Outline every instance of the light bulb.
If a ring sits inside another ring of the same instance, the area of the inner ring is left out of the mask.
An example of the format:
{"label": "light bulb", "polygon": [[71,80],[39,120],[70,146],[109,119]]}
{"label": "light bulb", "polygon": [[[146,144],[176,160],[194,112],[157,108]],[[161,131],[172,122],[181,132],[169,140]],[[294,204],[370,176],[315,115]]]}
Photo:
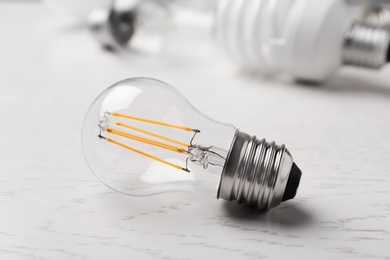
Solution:
{"label": "light bulb", "polygon": [[131,78],[119,82],[107,89],[97,97],[87,112],[83,125],[82,136],[82,146],[87,163],[99,180],[115,191],[134,196],[146,196],[168,192],[191,192],[206,196],[214,196],[227,200],[233,200],[255,206],[261,209],[269,209],[295,196],[302,173],[294,163],[291,155],[284,145],[277,145],[273,142],[267,142],[263,139],[258,139],[238,130],[232,125],[215,121],[198,111],[172,86],[152,78]]}
{"label": "light bulb", "polygon": [[88,18],[88,22],[90,29],[95,37],[104,47],[114,50],[129,48],[127,49],[140,50],[146,52],[156,52],[161,48],[164,34],[167,25],[168,9],[165,3],[159,0],[114,0],[110,8],[101,8],[91,11]]}
{"label": "light bulb", "polygon": [[[216,17],[216,29],[218,41],[233,60],[268,75],[284,72],[298,79],[321,82],[329,78],[343,65],[350,65],[373,69],[379,69],[390,61],[389,47],[390,39],[390,31],[382,26],[366,21],[351,14],[345,2],[340,0],[323,0],[319,1],[305,0],[220,0]],[[361,9],[367,8],[362,3]]]}
{"label": "light bulb", "polygon": [[[89,26],[91,31],[100,44],[104,47],[116,51],[133,51],[147,53],[156,53],[162,50],[166,42],[169,42],[169,36],[174,32],[185,31],[200,27],[211,27],[212,23],[212,17],[210,10],[214,11],[216,2],[215,0],[189,1],[163,0],[113,0],[111,8],[100,8],[92,11],[88,18]],[[175,44],[176,48],[179,43],[176,39]]]}

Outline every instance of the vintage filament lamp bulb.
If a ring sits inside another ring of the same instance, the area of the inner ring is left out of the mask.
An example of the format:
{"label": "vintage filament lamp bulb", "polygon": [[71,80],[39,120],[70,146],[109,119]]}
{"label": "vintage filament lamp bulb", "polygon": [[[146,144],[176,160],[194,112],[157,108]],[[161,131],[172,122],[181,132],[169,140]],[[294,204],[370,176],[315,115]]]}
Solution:
{"label": "vintage filament lamp bulb", "polygon": [[[390,53],[389,49],[390,37],[390,30],[382,26],[385,12],[369,11],[370,19],[362,19],[352,15],[344,0],[323,0],[319,1],[307,0],[220,0],[216,16],[216,33],[218,41],[231,58],[244,66],[269,75],[284,72],[298,79],[321,82],[327,79],[343,65],[355,66],[375,70],[379,69],[390,61]],[[367,6],[362,3],[362,10]],[[379,18],[374,18],[375,14]]]}
{"label": "vintage filament lamp bulb", "polygon": [[163,82],[149,78],[131,78],[119,82],[102,92],[95,100],[87,112],[83,125],[82,136],[82,146],[87,163],[99,180],[115,191],[134,196],[146,196],[169,192],[190,192],[207,196],[211,195],[227,200],[234,200],[254,206],[261,209],[270,209],[287,200],[294,198],[300,181],[301,172],[295,164],[291,155],[284,145],[277,145],[264,139],[258,139],[238,130],[232,125],[215,121],[198,111],[173,87]]}

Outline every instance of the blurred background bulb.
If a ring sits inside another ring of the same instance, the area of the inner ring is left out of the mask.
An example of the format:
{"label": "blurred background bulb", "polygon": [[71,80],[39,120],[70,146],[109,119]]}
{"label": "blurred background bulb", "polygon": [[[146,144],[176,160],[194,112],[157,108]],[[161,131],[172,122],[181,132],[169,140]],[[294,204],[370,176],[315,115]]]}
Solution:
{"label": "blurred background bulb", "polygon": [[127,48],[134,50],[142,50],[148,52],[156,52],[161,48],[164,35],[167,28],[168,9],[165,2],[157,0],[117,0],[112,2],[111,8],[99,8],[94,10],[90,13],[88,18],[89,26],[95,37],[104,47],[114,50]]}
{"label": "blurred background bulb", "polygon": [[133,196],[145,196],[169,192],[190,192],[207,196],[213,195],[228,200],[236,200],[241,203],[246,203],[262,209],[268,209],[294,197],[302,174],[285,146],[265,141],[241,132],[232,125],[215,121],[198,111],[174,88],[158,80],[147,78],[131,78],[115,84],[99,95],[88,110],[84,121],[82,133],[82,143],[84,154],[90,168],[101,182],[116,191]]}
{"label": "blurred background bulb", "polygon": [[[244,66],[268,75],[284,72],[298,79],[313,81],[324,81],[343,65],[349,65],[373,69],[378,69],[385,65],[390,59],[389,49],[390,33],[388,29],[383,27],[385,12],[374,12],[372,8],[373,2],[359,2],[360,5],[354,4],[354,10],[359,9],[359,12],[353,12],[343,0],[323,0],[319,1],[305,0],[220,0],[216,16],[216,31],[218,42],[231,58]],[[381,24],[372,22],[380,20]]]}
{"label": "blurred background bulb", "polygon": [[[214,10],[215,0],[211,1],[191,1],[165,0],[113,0],[110,8],[97,8],[90,13],[88,19],[90,30],[98,41],[102,46],[112,50],[123,50],[140,51],[146,53],[155,53],[159,52],[167,41],[170,34],[180,31],[181,26],[187,29],[193,29],[193,27],[206,27],[210,29],[212,22],[211,10]],[[186,41],[191,42],[191,37],[186,36],[180,38],[190,38]],[[176,39],[174,45],[176,46],[181,43]],[[196,33],[194,29],[191,33]]]}

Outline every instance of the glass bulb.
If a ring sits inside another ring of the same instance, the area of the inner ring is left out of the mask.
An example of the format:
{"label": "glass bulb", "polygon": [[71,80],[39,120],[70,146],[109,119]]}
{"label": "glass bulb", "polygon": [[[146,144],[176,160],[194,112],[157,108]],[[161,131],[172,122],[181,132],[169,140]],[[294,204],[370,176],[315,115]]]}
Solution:
{"label": "glass bulb", "polygon": [[267,209],[295,196],[301,174],[284,145],[278,146],[245,134],[229,124],[218,122],[199,112],[172,86],[152,78],[131,78],[116,83],[98,96],[89,109],[84,120],[82,135],[82,143],[84,154],[89,166],[100,181],[115,191],[134,196],[145,196],[169,192],[192,192],[205,195],[213,195],[229,200],[235,200]]}

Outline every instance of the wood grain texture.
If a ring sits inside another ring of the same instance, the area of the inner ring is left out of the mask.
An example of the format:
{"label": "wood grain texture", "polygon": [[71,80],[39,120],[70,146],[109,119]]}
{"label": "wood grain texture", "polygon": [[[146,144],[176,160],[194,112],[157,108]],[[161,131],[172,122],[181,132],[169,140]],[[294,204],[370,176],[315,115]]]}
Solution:
{"label": "wood grain texture", "polygon": [[[212,37],[201,30],[189,33],[181,38],[171,38],[165,52],[155,57],[133,53],[121,55],[105,52],[99,48],[85,28],[47,10],[39,4],[15,3],[0,3],[0,120],[0,259],[268,259],[390,259],[390,119],[390,72],[388,68],[376,73],[350,69],[342,71],[324,86],[299,85],[286,78],[267,80],[239,71],[238,67],[226,59],[213,43]],[[80,143],[81,124],[87,108],[97,94],[116,81],[132,76],[146,76],[158,78],[175,86],[197,107],[214,118],[232,123],[245,132],[275,140],[288,146],[304,175],[296,198],[267,213],[261,212],[236,204],[214,199],[203,199],[184,194],[172,194],[143,198],[134,198],[112,192],[98,181],[89,170],[84,160]]]}

